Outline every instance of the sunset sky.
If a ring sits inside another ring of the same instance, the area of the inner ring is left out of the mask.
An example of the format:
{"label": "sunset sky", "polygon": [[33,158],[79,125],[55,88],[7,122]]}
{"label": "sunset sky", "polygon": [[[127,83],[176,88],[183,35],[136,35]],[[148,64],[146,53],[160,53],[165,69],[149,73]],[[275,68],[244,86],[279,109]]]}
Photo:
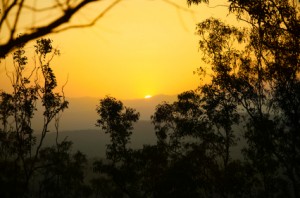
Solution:
{"label": "sunset sky", "polygon": [[[108,94],[119,99],[130,99],[143,98],[147,95],[174,95],[186,90],[195,89],[200,82],[198,76],[193,73],[201,63],[201,54],[198,50],[198,38],[195,34],[196,23],[212,16],[223,19],[228,22],[233,20],[235,16],[226,16],[229,9],[225,7],[209,8],[203,4],[196,6],[188,7],[185,0],[172,0],[186,9],[190,8],[190,13],[159,0],[125,0],[112,9],[104,18],[100,19],[94,27],[83,29],[76,29],[49,36],[54,42],[54,46],[60,49],[62,55],[51,62],[60,87],[68,80],[65,90],[66,97],[102,97]],[[85,22],[92,18],[102,4],[94,4],[81,11],[73,22]],[[5,66],[11,65],[12,59],[10,57],[0,63],[0,83],[4,91],[8,86],[8,80],[5,76]],[[26,46],[30,60],[33,53],[32,43]],[[213,1],[210,6],[214,6]]]}

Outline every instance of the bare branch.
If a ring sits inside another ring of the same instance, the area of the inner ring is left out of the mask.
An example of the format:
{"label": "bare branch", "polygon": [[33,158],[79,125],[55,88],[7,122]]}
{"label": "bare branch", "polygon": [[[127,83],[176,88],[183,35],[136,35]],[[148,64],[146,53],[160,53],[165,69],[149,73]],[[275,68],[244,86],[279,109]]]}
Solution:
{"label": "bare branch", "polygon": [[[74,1],[66,0],[68,1],[55,0],[52,5],[47,5],[43,7],[37,7],[36,4],[30,5],[27,1],[23,0],[15,0],[9,4],[3,5],[3,12],[0,19],[0,32],[4,29],[3,25],[6,24],[6,29],[9,33],[6,39],[2,38],[3,39],[0,45],[0,58],[3,58],[17,46],[21,43],[26,43],[30,41],[44,36],[48,34],[61,32],[69,29],[91,27],[107,13],[119,3],[123,0],[113,0],[111,4],[103,10],[94,18],[86,23],[80,24],[68,24],[73,16],[77,14],[81,10],[88,5],[92,4],[94,2],[99,2],[103,0],[82,0]],[[18,24],[21,14],[22,9],[23,10],[31,11],[33,15],[36,13],[46,13],[49,11],[59,11],[63,13],[55,18],[50,23],[46,24],[39,25],[36,27],[33,20],[31,27],[25,29],[21,36],[17,36],[16,33],[19,34],[21,30],[18,29]],[[160,0],[176,8],[178,12],[181,11],[193,13],[193,11],[177,4],[171,0]],[[184,25],[181,16],[180,21],[186,30]],[[9,20],[10,16],[14,17],[14,20]],[[16,13],[12,13],[13,9]]]}
{"label": "bare branch", "polygon": [[180,4],[177,4],[170,0],[164,0],[162,1],[170,5],[171,6],[176,8],[179,20],[184,30],[188,32],[188,29],[184,21],[180,11],[182,11],[190,13],[195,21],[196,21],[195,18],[195,12],[192,10],[179,5]]}
{"label": "bare branch", "polygon": [[66,81],[63,85],[61,89],[63,89],[61,91],[64,102],[65,100],[65,96],[64,89],[68,82],[69,78],[69,73],[67,76],[67,80]]}
{"label": "bare branch", "polygon": [[14,1],[11,5],[6,8],[4,8],[4,12],[1,18],[0,19],[0,30],[1,32],[1,28],[3,23],[7,18],[9,13],[12,9],[17,3],[17,0],[14,0]]}
{"label": "bare branch", "polygon": [[[62,5],[59,0],[55,0],[57,4],[57,6],[61,8],[62,11],[65,11],[63,3]],[[69,8],[69,7],[68,6],[68,8]]]}
{"label": "bare branch", "polygon": [[188,12],[194,12],[192,11],[191,10],[181,6],[169,0],[163,0],[164,2],[172,6],[173,6],[178,9]]}
{"label": "bare branch", "polygon": [[24,4],[23,7],[29,10],[36,12],[42,12],[47,11],[58,8],[58,5],[54,5],[49,7],[41,8],[37,8]]}
{"label": "bare branch", "polygon": [[[49,24],[33,29],[32,32],[24,34],[16,38],[12,37],[5,43],[0,45],[0,57],[3,57],[16,47],[18,44],[22,43],[26,43],[30,41],[46,35],[50,33],[55,29],[61,25],[65,23],[68,23],[73,16],[81,9],[87,5],[93,2],[100,1],[98,0],[83,0],[74,7],[66,10],[65,10],[64,14]],[[8,13],[6,9],[7,14],[6,15],[7,18]],[[14,7],[15,5],[11,6]]]}
{"label": "bare branch", "polygon": [[23,6],[24,0],[23,0],[19,3],[18,7],[19,5],[18,9],[15,19],[14,23],[12,24],[14,24],[12,29],[11,32],[10,38],[12,39],[16,30],[17,25],[19,21],[19,19]]}
{"label": "bare branch", "polygon": [[80,28],[90,27],[96,24],[96,23],[100,18],[104,17],[104,15],[119,3],[123,0],[116,0],[111,4],[98,15],[94,20],[89,23],[85,24],[73,25],[50,32],[53,33],[57,33],[67,30],[71,29]]}
{"label": "bare branch", "polygon": [[222,4],[220,5],[211,6],[207,5],[208,8],[214,8],[221,7],[225,7],[229,8],[229,5]]}

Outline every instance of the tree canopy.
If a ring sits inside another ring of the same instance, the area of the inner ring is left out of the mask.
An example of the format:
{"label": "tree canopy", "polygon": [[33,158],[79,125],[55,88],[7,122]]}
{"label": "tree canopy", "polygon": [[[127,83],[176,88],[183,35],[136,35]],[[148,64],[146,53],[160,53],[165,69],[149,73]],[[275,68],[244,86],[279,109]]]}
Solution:
{"label": "tree canopy", "polygon": [[[198,70],[199,75],[209,77],[210,81],[199,86],[196,91],[189,91],[178,95],[178,100],[172,103],[163,103],[157,106],[155,113],[152,118],[157,138],[157,145],[146,146],[142,149],[130,152],[126,166],[118,167],[124,171],[131,167],[130,172],[136,179],[123,181],[121,191],[146,193],[139,196],[160,197],[290,197],[296,198],[300,196],[298,187],[300,183],[299,165],[300,159],[300,91],[300,64],[299,28],[300,22],[298,9],[292,1],[263,0],[251,1],[234,1],[229,1],[229,11],[235,14],[239,20],[248,23],[244,28],[236,27],[225,23],[218,19],[210,18],[197,24],[197,34],[199,38],[199,47],[203,54],[203,65]],[[243,146],[240,156],[237,160],[232,155],[236,145]],[[147,176],[150,174],[156,179],[158,186]],[[146,165],[140,166],[141,161],[147,161]],[[187,3],[202,3],[196,0]],[[160,160],[152,163],[159,156]],[[148,188],[144,188],[144,181]]]}
{"label": "tree canopy", "polygon": [[[247,23],[245,28],[229,25],[219,19],[209,18],[197,24],[196,33],[199,39],[199,48],[203,53],[203,63],[197,71],[200,76],[209,77],[207,81],[194,90],[183,92],[177,96],[177,100],[171,103],[165,102],[157,105],[154,114],[151,118],[157,143],[137,149],[130,148],[130,143],[134,125],[139,120],[139,114],[135,109],[124,106],[122,102],[112,97],[108,96],[100,100],[96,110],[98,117],[95,124],[111,138],[106,147],[106,159],[95,159],[91,165],[94,174],[88,183],[84,171],[88,163],[86,156],[80,152],[71,152],[72,142],[56,139],[53,146],[43,148],[43,143],[49,131],[49,123],[55,121],[57,137],[58,131],[59,114],[69,106],[63,94],[54,92],[57,82],[50,62],[60,51],[52,47],[52,40],[44,38],[38,39],[34,45],[36,64],[33,68],[28,68],[28,59],[25,55],[24,44],[18,43],[13,54],[14,72],[10,79],[13,87],[12,93],[0,92],[0,187],[1,197],[135,197],[195,197],[240,198],[263,197],[272,198],[281,197],[300,198],[300,172],[300,38],[299,33],[300,21],[299,11],[292,1],[284,0],[229,0],[229,12],[235,13],[238,19]],[[35,135],[31,123],[36,109],[37,101],[41,102],[43,109],[43,127],[38,139]],[[188,4],[206,2],[199,0],[188,0]],[[15,1],[20,8],[22,2]]]}

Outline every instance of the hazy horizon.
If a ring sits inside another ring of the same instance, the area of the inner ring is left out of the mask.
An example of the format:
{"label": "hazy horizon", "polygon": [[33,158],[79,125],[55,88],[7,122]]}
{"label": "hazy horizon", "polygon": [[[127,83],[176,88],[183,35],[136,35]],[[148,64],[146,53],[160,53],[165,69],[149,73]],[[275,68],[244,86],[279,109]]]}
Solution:
{"label": "hazy horizon", "polygon": [[[65,100],[69,101],[69,108],[64,111],[61,114],[59,130],[62,131],[87,130],[92,129],[97,129],[95,125],[98,116],[96,112],[96,108],[99,103],[100,98],[92,97],[78,97],[72,98],[67,96]],[[156,95],[149,98],[131,99],[125,100],[121,100],[126,107],[130,107],[136,109],[136,111],[140,113],[140,119],[138,120],[144,121],[142,120],[148,121],[150,120],[150,116],[154,114],[155,108],[157,105],[163,102],[174,102],[178,96],[175,95]],[[40,111],[38,110],[34,117],[33,123],[33,127],[38,134],[41,130],[43,119]],[[50,131],[54,131],[54,126],[52,122],[49,127]],[[37,109],[41,109],[40,104]],[[119,97],[115,99],[120,100]]]}

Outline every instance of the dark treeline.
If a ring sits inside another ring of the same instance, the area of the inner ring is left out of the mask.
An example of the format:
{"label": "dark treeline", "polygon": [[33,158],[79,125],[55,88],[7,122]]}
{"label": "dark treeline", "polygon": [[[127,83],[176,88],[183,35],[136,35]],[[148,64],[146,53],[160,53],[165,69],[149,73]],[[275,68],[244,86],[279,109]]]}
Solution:
{"label": "dark treeline", "polygon": [[[199,38],[199,47],[203,54],[203,65],[197,71],[200,77],[207,79],[195,90],[181,93],[175,102],[158,104],[151,119],[157,139],[155,145],[144,145],[142,149],[131,149],[129,145],[134,123],[139,120],[139,113],[129,107],[125,107],[122,102],[112,97],[106,97],[101,99],[96,109],[99,119],[94,122],[111,137],[106,149],[106,159],[96,160],[92,164],[93,176],[86,178],[86,170],[89,165],[86,154],[71,151],[72,141],[55,141],[52,147],[44,147],[43,143],[49,131],[48,126],[53,122],[59,135],[59,119],[62,112],[68,105],[63,93],[56,93],[57,82],[50,65],[52,59],[59,54],[59,50],[53,48],[51,39],[39,39],[34,46],[36,59],[34,67],[30,68],[25,54],[24,45],[20,44],[13,53],[14,71],[10,78],[13,90],[11,94],[1,90],[0,97],[0,197],[195,197],[216,198],[253,197],[274,198],[279,197],[300,198],[300,64],[300,34],[299,10],[293,1],[271,0],[246,1],[242,0],[230,0],[229,12],[236,14],[239,20],[246,22],[245,28],[230,26],[217,19],[211,18],[197,24],[197,34]],[[38,101],[42,101],[44,122],[41,134],[37,140],[31,125]],[[232,156],[232,148],[240,144],[244,141],[240,159]],[[200,3],[200,0],[189,0],[188,3]]]}

